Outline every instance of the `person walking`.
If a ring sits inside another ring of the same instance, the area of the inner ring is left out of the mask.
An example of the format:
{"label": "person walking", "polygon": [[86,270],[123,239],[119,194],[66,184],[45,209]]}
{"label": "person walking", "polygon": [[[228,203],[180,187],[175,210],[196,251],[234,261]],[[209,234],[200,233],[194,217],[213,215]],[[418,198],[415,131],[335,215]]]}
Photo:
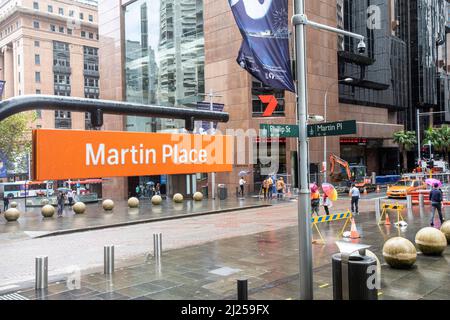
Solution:
{"label": "person walking", "polygon": [[137,185],[135,190],[136,194],[136,197],[139,198],[140,196],[141,190],[139,185]]}
{"label": "person walking", "polygon": [[267,180],[268,186],[268,198],[271,199],[272,199],[273,195],[274,181],[274,179],[270,176],[269,175]]}
{"label": "person walking", "polygon": [[155,189],[156,196],[157,195],[161,195],[161,187],[160,183],[157,183]]}
{"label": "person walking", "polygon": [[285,185],[283,177],[280,177],[277,182],[276,184],[277,194],[277,199],[283,199],[285,187]]}
{"label": "person walking", "polygon": [[312,215],[316,214],[318,217],[320,214],[320,194],[318,188],[313,188],[311,191],[311,197],[310,195],[311,203]]}
{"label": "person walking", "polygon": [[68,199],[70,207],[71,206],[72,206],[74,202],[74,195],[72,190],[69,190],[67,194]]}
{"label": "person walking", "polygon": [[437,209],[438,213],[441,224],[443,224],[445,220],[443,217],[442,212],[442,207],[443,195],[442,190],[439,189],[439,186],[436,182],[433,189],[430,193],[429,199],[431,202],[432,206],[431,217],[431,221],[430,223],[431,227],[434,227],[434,220],[436,211]]}
{"label": "person walking", "polygon": [[351,209],[352,213],[359,215],[359,208],[360,192],[358,188],[353,183],[351,190],[350,188],[351,204]]}
{"label": "person walking", "polygon": [[58,217],[61,217],[63,214],[65,202],[65,196],[63,192],[59,192],[59,193],[57,197],[58,211],[57,213]]}
{"label": "person walking", "polygon": [[4,204],[4,211],[6,212],[9,208],[10,199],[9,196],[4,196],[3,200]]}
{"label": "person walking", "polygon": [[268,182],[268,178],[267,178],[263,180],[262,187],[263,197],[265,201],[268,197],[268,193],[269,189],[268,191],[269,186]]}
{"label": "person walking", "polygon": [[244,196],[244,190],[246,182],[244,178],[242,176],[239,181],[239,185],[240,189],[239,193],[243,198]]}
{"label": "person walking", "polygon": [[324,193],[323,198],[323,205],[326,215],[329,215],[330,214],[329,209],[330,208],[332,207],[332,203],[328,196]]}

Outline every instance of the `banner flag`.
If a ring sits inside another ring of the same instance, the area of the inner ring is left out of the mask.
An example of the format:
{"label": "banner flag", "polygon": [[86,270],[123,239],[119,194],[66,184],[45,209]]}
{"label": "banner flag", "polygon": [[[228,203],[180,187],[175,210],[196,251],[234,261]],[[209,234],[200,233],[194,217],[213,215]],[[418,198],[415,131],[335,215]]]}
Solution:
{"label": "banner flag", "polygon": [[238,64],[259,80],[266,86],[276,89],[281,89],[296,92],[291,67],[289,48],[288,11],[288,0],[229,0],[230,6],[237,24],[243,37],[243,42],[237,60]]}

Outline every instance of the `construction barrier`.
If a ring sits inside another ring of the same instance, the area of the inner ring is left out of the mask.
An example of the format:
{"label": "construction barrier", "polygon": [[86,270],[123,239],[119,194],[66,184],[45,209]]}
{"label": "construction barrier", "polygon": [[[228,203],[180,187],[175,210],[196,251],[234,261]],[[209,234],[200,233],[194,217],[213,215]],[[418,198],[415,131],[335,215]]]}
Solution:
{"label": "construction barrier", "polygon": [[[429,199],[430,190],[420,190],[416,191],[413,191],[407,194],[410,195],[411,195],[413,205],[419,205],[420,203],[419,199],[419,195],[423,195],[424,199],[424,205],[431,205],[431,201]],[[444,201],[441,203],[444,205],[450,205],[450,199],[448,199],[448,197],[444,191]]]}
{"label": "construction barrier", "polygon": [[390,210],[395,210],[397,213],[397,225],[401,221],[405,221],[402,215],[402,212],[405,208],[405,206],[397,203],[395,204],[383,204],[382,207],[382,212],[380,218],[378,222],[378,225],[383,224],[388,225],[392,224],[390,222],[389,216],[387,211]]}
{"label": "construction barrier", "polygon": [[325,244],[326,242],[321,233],[318,227],[318,224],[326,222],[336,221],[345,219],[346,221],[342,230],[338,233],[337,237],[341,237],[346,227],[353,217],[352,213],[349,211],[345,213],[314,217],[311,219],[312,227],[313,228],[315,228],[319,235],[320,239],[321,240],[314,240],[313,238],[313,243]]}

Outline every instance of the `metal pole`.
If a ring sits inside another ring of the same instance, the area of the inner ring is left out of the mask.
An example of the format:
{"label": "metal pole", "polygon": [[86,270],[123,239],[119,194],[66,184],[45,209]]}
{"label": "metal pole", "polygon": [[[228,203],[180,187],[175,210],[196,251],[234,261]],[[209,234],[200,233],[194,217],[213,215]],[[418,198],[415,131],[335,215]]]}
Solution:
{"label": "metal pole", "polygon": [[412,214],[412,197],[411,195],[407,195],[407,206],[408,214]]}
{"label": "metal pole", "polygon": [[380,218],[381,214],[381,198],[377,198],[375,201],[375,209],[377,221]]}
{"label": "metal pole", "polygon": [[162,249],[162,233],[157,233],[159,234],[153,234],[154,252],[154,258],[159,261],[161,259]]}
{"label": "metal pole", "polygon": [[241,300],[240,301],[244,300],[248,300],[248,280],[237,280],[237,300]]}
{"label": "metal pole", "polygon": [[104,274],[108,275],[114,273],[114,246],[112,245],[106,245],[108,246],[104,246]]}
{"label": "metal pole", "polygon": [[[211,196],[212,200],[215,200],[216,196],[214,195],[216,194],[215,187],[216,182],[215,181],[216,176],[215,172],[212,172],[211,177],[211,191],[212,195]],[[213,101],[214,93],[212,88],[210,91],[210,111],[214,111],[214,106]],[[211,135],[213,134],[214,126],[214,124],[211,120],[210,125],[210,131]]]}
{"label": "metal pole", "polygon": [[[327,181],[327,136],[324,136],[324,163],[323,161],[324,169],[323,167],[324,173],[324,177],[323,182],[326,183]],[[324,122],[328,121],[327,120],[327,106],[328,92],[331,86],[328,88],[327,89],[325,94],[324,113]]]}
{"label": "metal pole", "polygon": [[417,120],[416,118],[417,124],[417,134],[418,156],[418,161],[422,160],[421,159],[421,151],[420,144],[421,140],[420,135],[420,112],[418,108],[417,111]]}
{"label": "metal pole", "polygon": [[35,289],[37,290],[44,289],[48,288],[48,257],[46,256],[39,256],[35,258]]}
{"label": "metal pole", "polygon": [[[310,194],[308,176],[309,171],[308,164],[307,118],[307,92],[306,53],[305,30],[305,25],[301,23],[295,26],[297,73],[297,112],[299,125],[298,154],[299,187],[300,191],[298,205],[298,225],[299,247],[299,263],[300,285],[300,300],[313,300],[313,275],[312,252],[311,224],[310,213]],[[304,15],[305,11],[304,0],[295,0],[295,14]]]}

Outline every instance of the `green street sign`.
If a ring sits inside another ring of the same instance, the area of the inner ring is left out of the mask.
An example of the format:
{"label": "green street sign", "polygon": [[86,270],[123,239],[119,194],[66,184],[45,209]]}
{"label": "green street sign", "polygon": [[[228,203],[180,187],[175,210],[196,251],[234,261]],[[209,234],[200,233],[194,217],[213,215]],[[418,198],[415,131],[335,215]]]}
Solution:
{"label": "green street sign", "polygon": [[289,125],[267,124],[262,124],[260,125],[261,135],[263,137],[271,137],[292,138],[298,138],[299,136],[299,127],[296,125]]}
{"label": "green street sign", "polygon": [[350,121],[344,121],[325,123],[308,125],[308,137],[316,137],[331,136],[348,135],[357,134],[357,127],[355,119]]}

